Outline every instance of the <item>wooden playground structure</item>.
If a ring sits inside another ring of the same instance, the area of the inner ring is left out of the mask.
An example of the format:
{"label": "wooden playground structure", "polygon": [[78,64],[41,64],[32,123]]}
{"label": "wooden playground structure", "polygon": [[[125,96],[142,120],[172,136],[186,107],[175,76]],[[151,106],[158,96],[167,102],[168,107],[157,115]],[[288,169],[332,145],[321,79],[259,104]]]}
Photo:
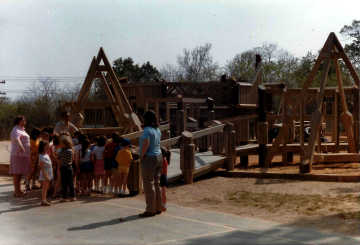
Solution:
{"label": "wooden playground structure", "polygon": [[[142,114],[148,109],[154,110],[161,125],[162,137],[161,145],[179,152],[178,167],[180,172],[170,177],[171,181],[183,179],[184,183],[190,183],[197,177],[220,168],[230,171],[235,169],[236,157],[240,157],[240,164],[247,167],[249,155],[259,155],[259,166],[266,168],[274,167],[271,161],[276,154],[282,154],[282,164],[293,162],[293,153],[300,153],[300,173],[307,173],[311,172],[313,162],[360,162],[359,149],[359,77],[335,34],[331,32],[302,88],[288,88],[282,83],[266,83],[262,81],[262,63],[260,55],[256,55],[255,73],[251,81],[239,81],[222,76],[220,80],[201,83],[157,81],[150,83],[128,83],[126,78],[117,78],[102,48],[92,61],[77,101],[64,103],[63,109],[71,110],[73,123],[81,128],[84,132],[98,135],[119,132],[125,137],[132,140],[137,146],[137,140],[142,134]],[[108,101],[86,101],[94,79],[100,79]],[[354,81],[354,86],[344,88],[338,59],[343,60]],[[325,87],[330,64],[330,60],[334,60],[337,75],[338,87]],[[132,170],[133,191],[141,188],[140,167],[135,164]],[[324,70],[320,87],[316,88],[310,86],[320,66],[324,61]],[[281,112],[273,113],[274,97],[281,97]],[[197,167],[197,162],[205,156],[208,161]],[[315,111],[306,115],[307,106],[313,106]],[[101,127],[83,126],[101,123]],[[273,138],[268,131],[275,132],[279,132]],[[352,103],[351,107],[347,103],[347,96]],[[309,134],[306,138],[305,132],[308,128]],[[324,135],[331,140],[325,139]]]}

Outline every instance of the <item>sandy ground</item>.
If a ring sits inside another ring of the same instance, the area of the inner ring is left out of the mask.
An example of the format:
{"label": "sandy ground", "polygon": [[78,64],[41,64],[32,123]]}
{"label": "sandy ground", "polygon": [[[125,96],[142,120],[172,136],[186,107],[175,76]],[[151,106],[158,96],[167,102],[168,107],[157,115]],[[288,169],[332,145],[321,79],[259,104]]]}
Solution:
{"label": "sandy ground", "polygon": [[[360,236],[359,229],[359,211],[360,209],[359,198],[360,183],[341,183],[315,182],[284,180],[277,180],[228,178],[218,177],[213,174],[198,181],[191,185],[169,187],[167,192],[168,198],[168,202],[184,206],[209,210],[262,219],[319,230],[342,233],[347,235],[356,236]],[[143,194],[138,197],[143,199]]]}
{"label": "sandy ground", "polygon": [[[360,163],[314,163],[313,168],[311,173],[316,174],[328,174],[349,175],[360,175]],[[299,173],[299,167],[300,157],[298,154],[294,154],[294,162],[290,163],[286,165],[282,165],[282,157],[279,155],[275,156],[272,162],[275,167],[266,169],[266,172],[272,173],[276,172],[277,173]],[[239,165],[236,166],[235,171],[264,172],[265,168],[258,168],[258,156],[252,154],[249,158],[249,165],[246,167],[242,167]],[[241,163],[240,162],[240,158],[237,158],[237,164]]]}

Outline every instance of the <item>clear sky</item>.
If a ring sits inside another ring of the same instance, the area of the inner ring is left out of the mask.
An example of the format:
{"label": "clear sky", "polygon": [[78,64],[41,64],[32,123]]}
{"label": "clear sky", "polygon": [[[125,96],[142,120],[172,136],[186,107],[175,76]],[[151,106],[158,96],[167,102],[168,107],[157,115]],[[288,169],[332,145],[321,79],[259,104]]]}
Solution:
{"label": "clear sky", "polygon": [[[158,68],[167,63],[176,64],[176,57],[185,48],[191,48],[209,42],[213,44],[212,57],[222,66],[236,54],[260,45],[264,42],[276,42],[279,46],[300,57],[311,51],[315,52],[321,48],[330,32],[335,32],[344,44],[344,38],[338,33],[345,24],[350,25],[353,19],[360,19],[360,0],[327,1],[319,0],[240,0],[236,1],[224,0],[160,1],[140,0],[125,1],[65,0],[27,0],[23,1],[13,0],[0,0],[0,81],[6,76],[23,77],[43,76],[58,77],[84,77],[90,64],[92,57],[97,55],[98,49],[102,46],[111,62],[120,57],[132,57],[135,62],[140,64],[149,61]],[[0,90],[21,89],[26,88],[26,83],[12,81],[7,77],[7,84],[0,86]],[[12,98],[13,94],[8,93]]]}

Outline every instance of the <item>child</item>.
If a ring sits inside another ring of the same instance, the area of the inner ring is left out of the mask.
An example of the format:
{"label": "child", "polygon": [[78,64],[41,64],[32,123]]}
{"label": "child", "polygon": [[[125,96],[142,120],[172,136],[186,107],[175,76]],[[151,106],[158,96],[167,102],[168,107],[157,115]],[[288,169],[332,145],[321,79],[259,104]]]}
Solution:
{"label": "child", "polygon": [[59,189],[61,184],[61,175],[59,171],[58,170],[60,169],[60,165],[58,163],[58,153],[62,150],[60,147],[60,138],[58,135],[54,135],[53,138],[53,146],[54,144],[53,151],[53,156],[52,154],[53,160],[52,158],[53,164],[53,169],[55,174],[54,179],[54,189],[53,198],[55,198],[59,197],[58,192]]}
{"label": "child", "polygon": [[90,147],[91,143],[88,139],[84,139],[83,141],[82,139],[82,147],[80,151],[78,153],[78,163],[80,171],[81,169],[82,179],[82,183],[83,193],[90,196],[91,194],[91,184],[93,167],[91,161],[91,154]]}
{"label": "child", "polygon": [[104,184],[105,188],[103,193],[104,195],[108,194],[108,189],[111,190],[110,185],[111,181],[112,183],[111,176],[112,165],[115,159],[115,150],[117,147],[116,141],[119,136],[120,138],[119,133],[115,132],[116,133],[112,133],[112,141],[106,144],[105,147],[105,156],[104,163],[105,175]]}
{"label": "child", "polygon": [[[119,182],[118,181],[119,176],[118,171],[118,164],[115,158],[112,164],[112,168],[111,173],[112,174],[111,181],[112,191],[111,189],[111,194],[115,195],[119,193],[118,192],[117,190]],[[121,144],[123,139],[124,138],[120,137],[116,139],[117,148],[115,150],[115,154],[113,155],[117,156],[118,153],[122,148]]]}
{"label": "child", "polygon": [[41,170],[39,178],[42,182],[42,195],[41,206],[50,206],[52,202],[48,202],[46,199],[48,189],[51,181],[53,177],[53,171],[51,161],[49,156],[47,152],[48,152],[49,148],[49,142],[47,141],[41,140],[43,141],[40,141],[38,150],[39,156],[39,163]]}
{"label": "child", "polygon": [[74,136],[72,140],[73,146],[75,147],[80,144],[82,144],[78,141],[78,137],[83,134],[79,131],[76,131],[74,134]]}
{"label": "child", "polygon": [[68,137],[61,137],[60,140],[60,146],[61,150],[58,154],[58,165],[59,163],[60,167],[58,170],[61,174],[62,193],[62,197],[59,202],[66,202],[67,196],[67,191],[69,187],[70,193],[70,201],[76,201],[74,188],[73,175],[72,163],[74,155],[74,152],[72,142],[70,138]]}
{"label": "child", "polygon": [[[129,171],[129,167],[132,160],[132,155],[129,149],[131,147],[129,139],[123,139],[122,144],[121,143],[122,148],[118,153],[116,157],[116,160],[119,165],[118,164],[119,182],[119,192],[118,197],[120,197],[129,193],[127,189],[127,179]],[[122,191],[121,189],[122,186]]]}
{"label": "child", "polygon": [[79,133],[77,137],[79,138],[77,139],[78,145],[74,147],[75,156],[75,160],[73,165],[74,177],[74,182],[76,187],[75,189],[78,194],[80,191],[80,184],[82,177],[81,173],[80,168],[79,151],[80,152],[82,148],[82,141],[88,138],[87,137],[87,136],[83,134]]}
{"label": "child", "polygon": [[[97,143],[97,146],[95,146],[91,156],[92,163],[94,164],[94,169],[93,174],[95,175],[96,183],[95,188],[98,194],[101,194],[100,187],[100,180],[104,179],[105,170],[104,172],[104,159],[103,161],[105,154],[105,146],[107,139],[105,136],[100,136]],[[104,181],[102,181],[102,188],[105,189]]]}
{"label": "child", "polygon": [[93,152],[94,148],[97,144],[99,137],[100,136],[96,136],[94,139],[93,143],[90,148],[91,149],[89,150]]}
{"label": "child", "polygon": [[160,184],[162,188],[162,212],[165,212],[166,210],[166,204],[167,200],[166,193],[166,186],[168,181],[167,174],[167,169],[169,164],[170,166],[171,152],[172,151],[168,151],[165,147],[161,147],[161,150],[163,158],[162,171],[160,180]]}
{"label": "child", "polygon": [[39,188],[35,183],[36,179],[36,175],[38,166],[38,152],[39,140],[38,140],[41,136],[41,130],[37,128],[33,128],[31,132],[30,139],[30,157],[32,165],[32,170],[30,174],[27,174],[27,180],[25,185],[26,191],[30,191],[30,182],[31,178],[33,180],[31,189],[34,190],[38,190]]}

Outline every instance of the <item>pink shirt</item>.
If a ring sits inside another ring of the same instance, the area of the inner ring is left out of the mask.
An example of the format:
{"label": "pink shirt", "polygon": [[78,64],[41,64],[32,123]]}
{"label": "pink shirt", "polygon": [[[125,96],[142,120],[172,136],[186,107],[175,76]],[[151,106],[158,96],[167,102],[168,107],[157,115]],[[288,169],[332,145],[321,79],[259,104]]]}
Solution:
{"label": "pink shirt", "polygon": [[[12,146],[11,151],[11,155],[25,156],[28,157],[30,156],[30,138],[29,136],[26,132],[24,128],[16,125],[11,132],[11,140]],[[15,142],[17,138],[19,138],[22,145],[25,150],[25,152],[24,153],[20,153],[20,149],[18,145]]]}

